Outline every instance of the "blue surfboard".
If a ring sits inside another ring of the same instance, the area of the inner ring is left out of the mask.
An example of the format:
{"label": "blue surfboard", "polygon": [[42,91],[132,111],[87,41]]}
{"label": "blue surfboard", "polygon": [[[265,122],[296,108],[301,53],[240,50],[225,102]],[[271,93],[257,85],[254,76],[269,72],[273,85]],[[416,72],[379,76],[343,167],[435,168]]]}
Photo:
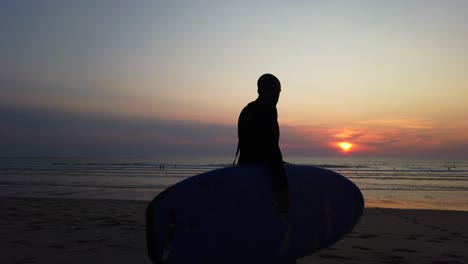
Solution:
{"label": "blue surfboard", "polygon": [[147,246],[150,259],[155,263],[205,263],[237,264],[242,263],[286,263],[311,254],[331,245],[348,234],[358,222],[363,212],[364,204],[363,197],[358,187],[346,178],[333,171],[311,166],[286,164],[285,168],[289,184],[290,206],[288,214],[280,216],[275,197],[275,188],[270,170],[266,166],[256,165],[248,165],[236,166],[214,170],[191,177],[176,184],[162,192],[151,201],[147,209]]}

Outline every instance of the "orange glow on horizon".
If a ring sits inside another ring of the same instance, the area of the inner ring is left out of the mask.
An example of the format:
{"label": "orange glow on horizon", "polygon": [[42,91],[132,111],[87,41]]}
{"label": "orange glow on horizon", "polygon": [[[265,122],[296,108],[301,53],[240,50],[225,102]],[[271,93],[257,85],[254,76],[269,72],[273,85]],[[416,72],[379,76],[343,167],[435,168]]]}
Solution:
{"label": "orange glow on horizon", "polygon": [[354,145],[348,142],[340,142],[339,144],[338,142],[338,145],[341,149],[343,152],[348,152],[353,146]]}

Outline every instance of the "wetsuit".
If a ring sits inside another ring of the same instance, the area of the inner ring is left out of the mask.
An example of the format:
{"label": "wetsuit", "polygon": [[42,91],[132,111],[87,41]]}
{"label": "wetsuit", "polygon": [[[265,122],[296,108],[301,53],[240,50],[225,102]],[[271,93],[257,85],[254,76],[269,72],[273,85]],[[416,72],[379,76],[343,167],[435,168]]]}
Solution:
{"label": "wetsuit", "polygon": [[259,98],[246,106],[242,111],[239,117],[238,124],[238,133],[240,154],[238,164],[266,164],[273,171],[273,177],[278,188],[278,194],[280,198],[280,209],[283,213],[287,212],[289,203],[287,195],[287,191],[288,185],[283,163],[282,155],[279,146],[279,139],[280,133],[277,118],[277,111],[276,106],[266,101]]}

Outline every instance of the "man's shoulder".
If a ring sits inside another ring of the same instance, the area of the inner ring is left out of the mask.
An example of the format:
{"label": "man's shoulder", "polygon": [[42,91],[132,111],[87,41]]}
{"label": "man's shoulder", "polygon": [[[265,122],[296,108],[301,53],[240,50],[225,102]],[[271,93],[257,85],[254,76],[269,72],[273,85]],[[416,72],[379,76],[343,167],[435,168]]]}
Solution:
{"label": "man's shoulder", "polygon": [[276,106],[271,104],[269,104],[263,101],[257,100],[256,100],[247,104],[244,108],[244,110],[259,111],[263,111],[261,112],[267,111],[265,112],[274,111],[276,112]]}
{"label": "man's shoulder", "polygon": [[257,111],[255,110],[259,108],[258,107],[256,101],[253,101],[249,103],[242,109],[241,114],[243,113],[252,112]]}
{"label": "man's shoulder", "polygon": [[246,105],[241,112],[239,119],[241,121],[262,120],[266,120],[275,119],[277,116],[276,106],[271,106],[257,101],[253,101]]}
{"label": "man's shoulder", "polygon": [[242,110],[239,117],[240,120],[247,120],[251,119],[254,115],[256,111],[255,110],[255,105],[254,103],[255,101],[248,103]]}

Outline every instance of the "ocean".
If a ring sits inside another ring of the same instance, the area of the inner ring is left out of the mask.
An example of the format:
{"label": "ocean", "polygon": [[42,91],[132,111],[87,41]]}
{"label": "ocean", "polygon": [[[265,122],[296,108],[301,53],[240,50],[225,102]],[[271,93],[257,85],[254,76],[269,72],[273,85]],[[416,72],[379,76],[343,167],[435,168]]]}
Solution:
{"label": "ocean", "polygon": [[[139,200],[151,200],[164,189],[180,181],[197,174],[215,169],[231,166],[232,158],[210,158],[169,159],[143,158],[0,158],[0,197],[34,197]],[[288,158],[288,162],[299,164],[318,166],[338,172],[354,182],[361,190],[365,198],[366,207],[459,210],[468,211],[468,160],[449,159],[367,158],[340,157],[328,158],[305,157]]]}

